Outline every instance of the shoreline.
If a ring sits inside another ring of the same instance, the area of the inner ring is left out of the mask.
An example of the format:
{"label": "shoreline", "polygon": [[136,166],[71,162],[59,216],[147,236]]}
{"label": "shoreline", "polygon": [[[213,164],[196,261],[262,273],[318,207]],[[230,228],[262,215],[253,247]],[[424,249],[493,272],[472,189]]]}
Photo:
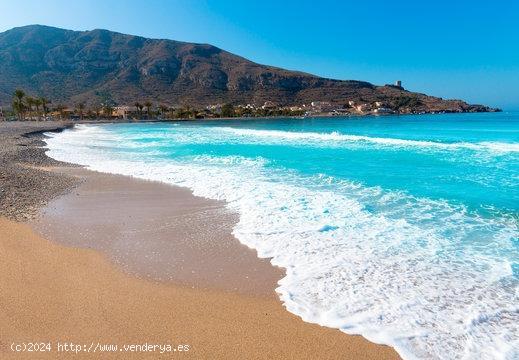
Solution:
{"label": "shoreline", "polygon": [[[439,115],[462,115],[473,114],[506,113],[511,111],[500,109],[491,111],[466,111],[456,112],[438,111],[419,113],[365,113],[361,114],[357,113],[340,114],[334,115],[323,113],[324,114],[302,115],[277,115],[269,116],[237,117],[197,118],[146,119],[124,118],[105,119],[107,118],[91,119],[68,119],[36,120],[7,120],[4,122],[17,123],[70,123],[70,128],[77,124],[100,124],[123,123],[152,123],[191,122],[199,122],[236,120],[244,121],[251,120],[289,119],[301,119],[338,118],[342,117],[349,118],[381,117],[402,116],[416,116]],[[46,132],[37,130],[35,133]]]}
{"label": "shoreline", "polygon": [[2,163],[0,170],[0,216],[17,221],[24,221],[34,217],[41,207],[53,198],[70,190],[78,184],[79,179],[42,170],[43,167],[68,165],[45,156],[45,144],[41,137],[44,132],[51,131],[61,131],[72,126],[72,122],[0,122],[0,163]]}
{"label": "shoreline", "polygon": [[[221,351],[226,347],[238,343],[247,345],[234,355],[263,358],[268,357],[265,351],[266,342],[270,357],[283,358],[305,358],[323,355],[327,358],[376,359],[392,359],[399,358],[395,351],[388,346],[374,344],[359,336],[346,335],[338,330],[304,322],[284,308],[274,291],[275,283],[281,276],[268,261],[249,257],[255,252],[236,241],[226,240],[224,248],[243,254],[249,252],[243,263],[232,263],[228,257],[216,260],[230,265],[224,280],[233,272],[267,263],[268,271],[264,266],[256,272],[263,285],[247,277],[235,279],[234,284],[249,284],[254,289],[235,286],[222,286],[216,283],[214,278],[203,284],[188,276],[183,279],[169,279],[160,282],[160,277],[148,276],[134,276],[139,273],[110,263],[110,252],[94,248],[92,241],[81,247],[79,243],[68,243],[51,238],[57,234],[49,231],[48,238],[51,242],[37,235],[26,225],[16,224],[6,220],[1,220],[3,234],[0,238],[7,238],[9,243],[5,251],[5,240],[0,243],[3,248],[1,254],[15,262],[24,269],[23,273],[44,277],[43,283],[27,283],[27,279],[6,269],[6,282],[14,281],[12,292],[4,292],[2,302],[13,312],[1,314],[3,318],[10,318],[3,323],[13,325],[3,330],[0,344],[5,345],[13,335],[11,330],[19,332],[17,336],[26,335],[29,324],[37,323],[41,325],[31,330],[34,337],[46,333],[47,339],[50,335],[71,333],[81,341],[87,341],[88,331],[75,334],[76,329],[69,323],[62,323],[55,313],[47,312],[46,308],[37,308],[41,305],[28,294],[45,293],[47,306],[53,309],[60,304],[70,306],[77,301],[81,309],[85,303],[95,303],[88,315],[97,321],[86,320],[90,327],[99,328],[107,325],[104,321],[123,316],[125,320],[120,322],[126,332],[119,334],[121,341],[126,341],[137,333],[142,335],[141,343],[146,336],[135,328],[134,314],[139,317],[144,314],[151,318],[164,317],[169,320],[155,324],[159,327],[148,330],[156,336],[163,334],[166,327],[173,326],[171,333],[177,333],[186,325],[179,326],[177,319],[171,317],[171,311],[180,305],[186,311],[193,326],[189,336],[196,339],[205,334],[202,341],[217,341]],[[91,177],[94,172],[77,167],[70,168],[68,164],[42,159],[23,164],[22,168],[30,168],[32,177],[53,179],[59,182],[59,191],[45,192],[44,199],[34,198],[28,216],[21,217],[25,220],[34,216],[32,210],[52,207],[70,210],[73,203],[79,211],[89,199],[95,204],[100,205],[100,194],[106,195],[106,188],[101,193],[96,185],[77,172],[89,172]],[[31,249],[44,248],[38,254],[55,253],[54,259],[43,258],[34,265],[27,253],[18,253],[16,241],[20,237],[31,238]],[[189,259],[196,266],[200,265],[200,260],[211,256],[211,248],[207,249],[207,244],[196,243],[195,250]],[[112,188],[112,195],[121,197],[121,181],[127,185],[131,183],[137,184],[137,191],[142,191],[143,181],[119,176]],[[81,278],[72,292],[70,288],[61,288],[62,282],[67,283],[62,277],[73,277],[79,274]],[[211,326],[228,335],[222,338],[202,329],[209,319],[213,319]],[[63,224],[72,225],[71,218],[64,220],[57,215],[54,230],[68,228]],[[33,309],[40,309],[28,315],[25,308],[16,308],[12,300],[20,301]],[[111,294],[100,293],[97,281],[101,281],[113,288]],[[164,192],[164,186],[178,191],[175,186],[146,182],[152,188],[159,188],[159,193]],[[222,302],[220,310],[208,310],[208,301]],[[74,270],[71,274],[62,265],[67,263],[70,257],[76,258],[75,265],[69,264]],[[37,141],[21,147],[21,152],[40,145]],[[45,282],[52,282],[54,291],[46,294]],[[190,300],[181,304],[177,301],[168,301],[170,297]],[[41,124],[45,129],[33,130],[32,134],[48,131],[47,124]],[[97,178],[114,179],[115,175],[99,174]],[[99,319],[99,303],[101,299],[103,316],[108,318]],[[75,293],[87,291],[82,298],[74,298]],[[74,317],[82,317],[87,315],[78,312],[76,307]],[[143,299],[141,294],[153,294],[151,299]],[[92,186],[90,193],[85,196],[87,186]],[[46,156],[44,150],[39,148],[38,154]],[[251,335],[250,339],[244,340],[245,333]],[[130,293],[133,302],[129,303],[127,298]],[[130,199],[134,198],[126,193],[123,197]],[[207,345],[205,351],[216,348]],[[96,263],[95,269],[89,266],[92,262]],[[65,183],[55,179],[69,179]],[[214,267],[214,263],[207,266],[209,270]],[[86,228],[91,227],[93,223],[86,223]],[[137,228],[142,227],[142,223],[136,223]],[[174,199],[176,195],[172,194],[168,199]],[[189,202],[195,197],[191,193]],[[126,300],[120,305],[121,297]],[[5,232],[12,232],[9,238]],[[120,315],[126,310],[132,312]],[[221,356],[230,355],[224,351]],[[139,289],[131,292],[128,288]],[[224,219],[227,224],[232,220]],[[201,352],[197,354],[215,354]],[[19,133],[14,137],[19,140]],[[99,215],[98,219],[107,218]],[[230,232],[228,227],[223,232]],[[49,328],[49,321],[54,326]],[[150,253],[156,252],[156,247]]]}
{"label": "shoreline", "polygon": [[74,248],[93,249],[102,254],[127,274],[140,278],[162,283],[168,283],[201,289],[213,289],[255,296],[278,298],[274,290],[279,279],[285,276],[284,269],[273,266],[268,259],[260,259],[255,251],[240,243],[231,233],[238,220],[237,215],[228,210],[223,202],[194,196],[190,190],[163,183],[143,180],[120,175],[107,174],[76,167],[61,167],[47,170],[81,178],[81,183],[69,192],[49,201],[41,210],[36,218],[26,222],[37,234],[58,244]]}
{"label": "shoreline", "polygon": [[[0,269],[3,274],[0,296],[2,307],[0,314],[0,358],[5,359],[34,359],[35,353],[11,351],[11,345],[32,342],[49,344],[50,351],[38,353],[38,359],[54,359],[58,354],[64,357],[94,359],[101,355],[83,350],[79,353],[66,354],[57,350],[58,343],[82,344],[87,349],[91,343],[112,344],[120,347],[133,344],[155,344],[188,345],[190,350],[180,355],[192,358],[254,358],[305,359],[316,358],[339,359],[394,359],[398,357],[392,348],[372,344],[359,336],[348,336],[336,330],[306,323],[288,312],[274,299],[207,289],[197,289],[171,284],[166,285],[136,278],[119,271],[95,250],[62,247],[36,235],[29,226],[0,218]],[[171,358],[171,353],[119,352],[103,353],[102,357],[118,359]]]}

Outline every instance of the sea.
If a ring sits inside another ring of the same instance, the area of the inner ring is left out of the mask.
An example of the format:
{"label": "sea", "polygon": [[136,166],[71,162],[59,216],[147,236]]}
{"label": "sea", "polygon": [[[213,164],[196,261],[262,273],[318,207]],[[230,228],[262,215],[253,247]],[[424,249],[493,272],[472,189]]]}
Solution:
{"label": "sea", "polygon": [[276,291],[287,310],[299,316],[305,321],[339,329],[348,334],[359,334],[374,342],[390,345],[405,359],[519,359],[519,112],[357,117],[206,120],[169,122],[80,125],[60,133],[48,133],[48,155],[55,159],[80,164],[94,170],[158,181],[191,189],[195,195],[225,201],[229,209],[240,215],[233,232],[238,240],[287,271]]}

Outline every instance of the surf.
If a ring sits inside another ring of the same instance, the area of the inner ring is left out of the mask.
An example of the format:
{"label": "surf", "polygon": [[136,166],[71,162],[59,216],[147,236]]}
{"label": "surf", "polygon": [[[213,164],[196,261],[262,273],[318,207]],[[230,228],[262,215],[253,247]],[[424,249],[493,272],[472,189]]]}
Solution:
{"label": "surf", "polygon": [[[272,264],[286,268],[286,276],[280,281],[277,291],[286,308],[306,321],[339,329],[350,334],[359,334],[375,342],[393,346],[405,359],[432,358],[513,357],[517,355],[519,313],[518,302],[519,284],[516,270],[519,263],[518,243],[519,231],[515,209],[502,209],[487,211],[469,206],[457,199],[431,197],[413,188],[402,190],[353,180],[330,169],[330,162],[339,167],[354,166],[351,158],[359,153],[355,150],[339,158],[335,148],[314,154],[314,143],[331,142],[361,142],[370,146],[369,157],[373,159],[380,146],[397,146],[402,163],[415,156],[408,153],[409,148],[431,146],[429,140],[419,141],[419,145],[397,138],[367,136],[369,140],[331,131],[325,132],[293,131],[222,126],[186,125],[174,126],[152,124],[131,126],[86,126],[51,136],[47,141],[48,155],[56,159],[84,165],[94,170],[125,175],[187,187],[196,195],[226,201],[228,207],[240,215],[233,233],[242,243],[257,250],[259,257],[271,258]],[[490,159],[497,174],[517,174],[513,158]],[[472,169],[461,154],[437,165],[428,157],[432,165],[443,167],[453,163]],[[506,143],[492,139],[471,143],[481,152],[481,143]],[[464,178],[455,178],[462,184],[454,190],[462,194],[467,185]],[[476,194],[481,205],[491,197],[482,192]],[[300,158],[293,154],[293,143],[299,145]],[[412,178],[421,170],[417,166],[414,173],[402,173]],[[509,178],[513,189],[518,178]],[[512,197],[516,195],[505,188],[504,193]],[[379,163],[378,171],[390,165]],[[274,122],[267,127],[285,126]],[[429,176],[437,176],[427,168]]]}

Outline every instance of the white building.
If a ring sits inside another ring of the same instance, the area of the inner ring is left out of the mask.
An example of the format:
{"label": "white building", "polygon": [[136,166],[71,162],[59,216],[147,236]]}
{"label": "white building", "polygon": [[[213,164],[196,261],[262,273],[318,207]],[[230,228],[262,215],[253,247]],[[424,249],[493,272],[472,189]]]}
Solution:
{"label": "white building", "polygon": [[369,105],[367,104],[363,104],[355,106],[355,109],[359,112],[363,112],[369,110]]}
{"label": "white building", "polygon": [[206,107],[206,109],[215,113],[220,114],[222,110],[222,104],[216,104],[214,105],[210,105]]}
{"label": "white building", "polygon": [[312,110],[319,112],[327,112],[332,111],[334,110],[334,106],[329,102],[325,101],[312,101],[311,104]]}
{"label": "white building", "polygon": [[269,109],[276,108],[277,106],[276,104],[271,101],[266,101],[262,107],[260,108],[265,109]]}
{"label": "white building", "polygon": [[394,111],[388,108],[381,107],[376,109],[373,112],[376,114],[390,114],[394,113]]}
{"label": "white building", "polygon": [[124,105],[122,106],[117,106],[113,108],[112,116],[121,117],[124,119],[127,119],[128,115],[133,112],[137,112],[137,108],[134,106],[130,106]]}
{"label": "white building", "polygon": [[311,106],[314,107],[323,107],[330,106],[330,103],[325,101],[313,101],[312,103],[311,101]]}

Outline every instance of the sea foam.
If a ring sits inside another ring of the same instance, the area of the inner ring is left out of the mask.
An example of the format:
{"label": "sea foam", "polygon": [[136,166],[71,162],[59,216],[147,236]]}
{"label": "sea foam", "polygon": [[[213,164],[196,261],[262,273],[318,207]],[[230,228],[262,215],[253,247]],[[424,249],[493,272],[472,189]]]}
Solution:
{"label": "sea foam", "polygon": [[[461,205],[411,196],[404,193],[387,191],[321,175],[304,176],[270,166],[269,161],[262,157],[194,155],[176,159],[150,156],[130,150],[139,147],[139,134],[127,135],[109,131],[101,126],[82,126],[75,130],[49,135],[48,154],[55,159],[81,164],[98,171],[126,175],[188,187],[198,196],[226,201],[229,207],[241,216],[233,234],[243,243],[257,250],[259,256],[272,258],[272,264],[286,268],[286,276],[280,281],[277,290],[287,310],[310,322],[340,329],[348,334],[360,334],[375,342],[391,345],[406,359],[423,358],[453,359],[494,358],[513,359],[519,357],[519,332],[518,278],[513,275],[513,264],[517,264],[517,224],[514,220],[485,218],[472,213]],[[250,132],[245,129],[224,128],[216,135],[221,140],[220,133],[230,133],[234,136],[250,136],[329,141],[345,141],[339,134],[324,134],[279,132]],[[165,132],[160,143],[171,141],[171,134]],[[198,141],[194,138],[175,137],[176,141]],[[412,146],[423,146],[422,142],[411,142]]]}
{"label": "sea foam", "polygon": [[245,129],[226,127],[216,127],[215,131],[227,132],[237,136],[245,137],[249,142],[255,138],[266,139],[279,140],[284,142],[289,141],[302,141],[322,142],[328,146],[343,142],[358,143],[368,143],[391,147],[435,148],[449,150],[466,149],[478,151],[485,150],[498,153],[519,152],[519,144],[515,143],[495,142],[481,142],[477,143],[459,142],[444,142],[416,140],[367,136],[344,134],[336,132],[327,133],[307,132],[299,132],[272,130],[267,130]]}

